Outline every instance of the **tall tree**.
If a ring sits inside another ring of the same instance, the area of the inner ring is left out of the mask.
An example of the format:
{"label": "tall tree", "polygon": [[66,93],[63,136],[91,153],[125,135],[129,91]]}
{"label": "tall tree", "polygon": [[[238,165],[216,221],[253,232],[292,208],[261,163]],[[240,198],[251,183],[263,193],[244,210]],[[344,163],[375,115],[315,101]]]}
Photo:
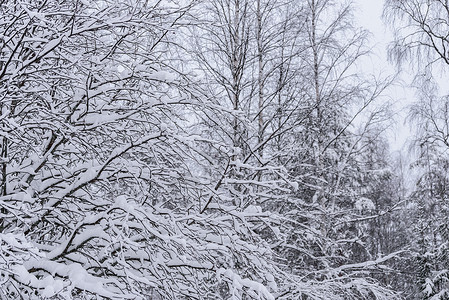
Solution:
{"label": "tall tree", "polygon": [[[355,120],[384,92],[390,81],[380,81],[364,78],[356,72],[356,65],[360,58],[369,52],[363,46],[366,42],[366,33],[352,25],[351,4],[335,1],[311,1],[304,4],[304,28],[300,33],[306,43],[301,58],[304,63],[300,74],[304,88],[297,99],[304,108],[301,122],[285,137],[292,144],[283,153],[288,159],[285,164],[292,182],[299,182],[298,190],[278,206],[278,211],[285,217],[283,227],[285,241],[277,249],[284,259],[282,263],[291,268],[309,284],[313,283],[316,290],[331,298],[341,295],[348,297],[362,297],[367,294],[375,294],[379,297],[395,297],[369,277],[361,275],[359,267],[363,265],[375,272],[376,259],[383,262],[395,255],[393,251],[377,256],[369,254],[364,238],[367,234],[361,224],[358,206],[368,197],[359,189],[368,184],[365,180],[359,184],[357,179],[372,170],[366,170],[361,161],[363,152],[370,143],[377,143],[375,128],[386,118],[383,110],[375,110],[369,116],[361,131],[355,131]],[[296,292],[305,294],[309,292],[306,286],[298,285]],[[353,290],[346,289],[346,282],[354,279]],[[372,219],[380,217],[373,212]]]}

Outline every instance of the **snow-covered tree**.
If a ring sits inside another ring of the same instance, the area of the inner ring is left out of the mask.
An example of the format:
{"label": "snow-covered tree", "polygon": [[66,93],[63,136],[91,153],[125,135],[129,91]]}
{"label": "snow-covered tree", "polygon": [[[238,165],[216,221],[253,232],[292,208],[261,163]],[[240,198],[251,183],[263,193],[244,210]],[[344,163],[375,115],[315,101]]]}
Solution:
{"label": "snow-covered tree", "polygon": [[[270,263],[271,252],[253,231],[251,223],[265,216],[260,210],[238,211],[210,203],[210,199],[221,196],[208,176],[202,176],[204,170],[214,170],[215,161],[208,158],[199,145],[216,143],[184,130],[190,121],[184,117],[188,110],[208,108],[207,100],[198,98],[190,84],[172,62],[178,46],[173,35],[194,3],[174,1],[2,1],[0,8],[0,26],[1,154],[0,297],[5,299],[53,297],[63,299],[205,299],[221,297],[272,299],[276,288],[274,267]],[[226,156],[232,151],[232,147],[219,148],[221,155]]]}

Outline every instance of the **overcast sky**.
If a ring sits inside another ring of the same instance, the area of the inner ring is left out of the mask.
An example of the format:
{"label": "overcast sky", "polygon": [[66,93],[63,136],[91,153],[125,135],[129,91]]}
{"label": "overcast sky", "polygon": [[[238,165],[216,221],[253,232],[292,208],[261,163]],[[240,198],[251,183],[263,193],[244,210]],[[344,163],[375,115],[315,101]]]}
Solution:
{"label": "overcast sky", "polygon": [[[355,15],[358,25],[369,30],[372,34],[370,43],[373,48],[373,54],[366,63],[367,72],[375,72],[377,74],[387,75],[394,74],[395,68],[387,61],[387,45],[393,40],[393,36],[388,26],[385,25],[382,19],[382,13],[384,0],[353,0],[356,6]],[[406,140],[410,135],[410,129],[407,124],[403,124],[406,114],[406,107],[410,104],[415,101],[414,97],[414,93],[412,89],[397,85],[388,91],[389,95],[395,103],[395,109],[398,113],[397,117],[396,124],[390,131],[390,141],[392,150],[398,150],[402,148]],[[405,71],[400,77],[404,84],[410,84],[411,76]]]}

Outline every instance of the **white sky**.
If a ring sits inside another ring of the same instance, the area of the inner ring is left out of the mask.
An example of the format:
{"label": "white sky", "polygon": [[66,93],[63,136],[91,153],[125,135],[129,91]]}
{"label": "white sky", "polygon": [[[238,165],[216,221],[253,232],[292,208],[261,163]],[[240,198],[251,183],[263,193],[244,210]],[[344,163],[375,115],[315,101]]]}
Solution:
{"label": "white sky", "polygon": [[[393,40],[393,36],[388,26],[385,25],[382,19],[383,4],[384,0],[353,0],[356,7],[355,14],[356,21],[358,25],[370,31],[372,34],[370,43],[373,47],[373,54],[366,63],[366,72],[374,72],[377,76],[378,74],[387,75],[391,75],[395,73],[395,67],[388,62],[387,55],[387,46]],[[397,113],[396,126],[392,127],[389,133],[390,137],[391,150],[395,151],[401,149],[404,145],[407,139],[411,134],[409,124],[405,124],[405,118],[407,114],[406,110],[408,105],[416,101],[414,95],[414,90],[405,86],[411,83],[412,76],[403,72],[400,77],[403,82],[403,87],[399,83],[394,87],[387,91],[395,105],[395,110]]]}

